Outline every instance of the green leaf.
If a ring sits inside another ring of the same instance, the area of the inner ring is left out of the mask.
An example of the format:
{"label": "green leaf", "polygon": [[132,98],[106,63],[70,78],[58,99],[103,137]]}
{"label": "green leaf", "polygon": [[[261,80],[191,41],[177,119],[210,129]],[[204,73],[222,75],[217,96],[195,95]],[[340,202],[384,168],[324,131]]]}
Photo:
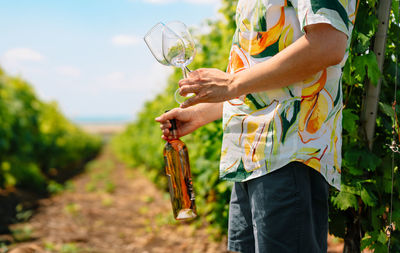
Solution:
{"label": "green leaf", "polygon": [[352,194],[360,196],[360,188],[355,186],[351,186],[342,184],[341,187],[341,192],[351,193]]}
{"label": "green leaf", "polygon": [[353,194],[341,191],[337,196],[333,198],[333,202],[335,206],[341,210],[347,210],[347,209],[352,207],[356,209],[358,209],[358,202],[357,197]]}
{"label": "green leaf", "polygon": [[366,171],[375,171],[377,166],[380,164],[381,164],[382,160],[376,155],[374,153],[366,152],[364,153],[362,153],[360,161],[360,167],[365,169],[363,170]]}
{"label": "green leaf", "polygon": [[355,51],[358,53],[364,53],[369,48],[370,44],[371,38],[360,32],[361,33],[358,33],[356,38],[357,40],[357,42],[355,46]]}
{"label": "green leaf", "polygon": [[343,112],[343,129],[347,131],[351,136],[356,136],[357,134],[358,124],[359,116],[353,113],[353,110],[349,109],[344,109]]}
{"label": "green leaf", "polygon": [[368,188],[365,187],[361,189],[361,198],[364,203],[368,206],[372,206],[371,207],[375,206],[377,202],[377,198],[376,197]]}
{"label": "green leaf", "polygon": [[343,166],[348,168],[348,172],[352,175],[359,176],[364,174],[365,170],[365,169],[360,166],[359,165],[359,160],[363,157],[364,153],[361,151],[357,149],[350,149],[344,153]]}
{"label": "green leaf", "polygon": [[394,112],[392,106],[388,104],[382,103],[384,102],[379,102],[379,106],[382,112],[386,115],[390,117],[394,117]]}
{"label": "green leaf", "polygon": [[362,239],[361,244],[361,248],[362,250],[371,245],[374,241],[374,240],[367,232],[364,237]]}
{"label": "green leaf", "polygon": [[373,84],[375,85],[378,83],[380,76],[381,78],[381,73],[379,69],[375,53],[372,52],[364,56],[365,58],[366,64],[368,71],[368,77]]}
{"label": "green leaf", "polygon": [[366,67],[365,60],[364,56],[355,56],[354,59],[353,63],[354,69],[354,73],[356,78],[359,82],[363,82],[365,78],[366,74]]}
{"label": "green leaf", "polygon": [[381,230],[379,234],[377,239],[380,243],[385,244],[386,244],[387,241],[387,237],[384,231]]}
{"label": "green leaf", "polygon": [[378,81],[381,76],[381,73],[378,67],[377,61],[375,53],[371,52],[370,53],[360,56],[355,57],[354,62],[355,70],[355,74],[358,81],[363,82],[365,78],[366,74],[373,85],[376,85]]}
{"label": "green leaf", "polygon": [[392,12],[394,15],[395,19],[396,19],[398,24],[400,23],[399,12],[399,1],[392,1]]}

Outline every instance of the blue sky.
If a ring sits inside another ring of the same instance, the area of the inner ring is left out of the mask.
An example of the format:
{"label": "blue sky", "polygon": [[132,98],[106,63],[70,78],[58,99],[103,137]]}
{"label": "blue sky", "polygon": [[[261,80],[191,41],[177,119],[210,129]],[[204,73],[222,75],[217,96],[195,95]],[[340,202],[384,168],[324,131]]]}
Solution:
{"label": "blue sky", "polygon": [[46,101],[55,100],[59,103],[61,110],[70,118],[81,117],[119,117],[132,118],[146,100],[150,99],[165,87],[166,79],[172,69],[161,65],[153,58],[142,39],[147,30],[159,21],[179,20],[200,31],[203,23],[206,19],[215,19],[220,5],[219,0],[48,0],[18,0],[4,1],[0,1],[0,66],[13,75],[19,75],[32,84],[40,98]]}

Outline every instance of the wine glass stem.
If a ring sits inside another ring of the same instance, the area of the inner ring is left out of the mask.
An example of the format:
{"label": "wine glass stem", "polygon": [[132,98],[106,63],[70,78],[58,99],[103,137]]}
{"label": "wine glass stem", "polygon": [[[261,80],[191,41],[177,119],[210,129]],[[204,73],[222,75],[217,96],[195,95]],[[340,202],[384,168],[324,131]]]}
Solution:
{"label": "wine glass stem", "polygon": [[180,68],[182,69],[183,77],[186,78],[188,77],[188,72],[186,68],[184,67]]}

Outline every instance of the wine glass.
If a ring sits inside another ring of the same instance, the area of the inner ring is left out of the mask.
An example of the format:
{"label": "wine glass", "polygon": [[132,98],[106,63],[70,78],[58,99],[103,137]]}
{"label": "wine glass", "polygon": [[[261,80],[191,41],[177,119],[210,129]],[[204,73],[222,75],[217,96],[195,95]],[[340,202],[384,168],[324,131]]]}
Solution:
{"label": "wine glass", "polygon": [[[187,76],[187,72],[190,71],[187,66],[193,59],[196,53],[195,44],[192,37],[185,24],[179,21],[171,21],[166,24],[159,22],[150,29],[144,38],[146,44],[157,61],[164,65],[168,66],[172,65],[181,68],[185,79]],[[184,97],[179,94],[179,87],[175,93],[175,100],[180,104],[191,95]]]}
{"label": "wine glass", "polygon": [[[166,24],[163,28],[162,37],[162,49],[164,57],[170,64],[176,67],[180,67],[182,69],[183,77],[187,79],[187,72],[190,71],[186,66],[191,63],[196,53],[195,43],[186,25],[179,21],[171,21]],[[175,100],[180,104],[184,102],[188,98],[195,94],[187,94],[187,96],[181,96],[179,93],[179,89],[177,89],[175,93]]]}

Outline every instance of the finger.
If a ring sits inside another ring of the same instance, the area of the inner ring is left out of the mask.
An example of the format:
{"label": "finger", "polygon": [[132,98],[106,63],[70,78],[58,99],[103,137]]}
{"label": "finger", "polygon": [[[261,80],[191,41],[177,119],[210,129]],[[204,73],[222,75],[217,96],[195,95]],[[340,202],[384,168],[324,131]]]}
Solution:
{"label": "finger", "polygon": [[186,108],[202,102],[202,99],[197,95],[188,99],[183,103],[182,103],[180,107],[182,108]]}
{"label": "finger", "polygon": [[185,78],[187,79],[183,79],[179,80],[178,85],[179,87],[188,86],[196,84],[196,82],[191,78]]}
{"label": "finger", "polygon": [[176,113],[176,109],[178,108],[175,108],[163,114],[156,118],[155,117],[155,121],[162,123],[166,122],[174,118],[175,118]]}
{"label": "finger", "polygon": [[181,87],[187,85],[193,85],[198,84],[203,82],[205,81],[201,78],[200,74],[196,73],[193,74],[193,71],[190,76],[188,78],[182,79],[178,82],[179,87]]}
{"label": "finger", "polygon": [[164,126],[165,125],[160,125],[160,129],[161,131],[165,131],[167,129],[171,129]]}
{"label": "finger", "polygon": [[172,126],[170,122],[168,121],[164,121],[166,122],[162,122],[160,125],[160,129],[162,130],[163,129],[170,129]]}
{"label": "finger", "polygon": [[164,136],[168,137],[170,134],[170,133],[169,129],[163,129],[162,132]]}
{"label": "finger", "polygon": [[199,77],[201,70],[202,69],[199,69],[192,71],[188,73],[188,77],[190,78]]}
{"label": "finger", "polygon": [[167,135],[163,134],[162,137],[164,140],[171,140],[175,138],[178,138],[171,135]]}
{"label": "finger", "polygon": [[199,93],[201,88],[200,85],[189,85],[191,86],[186,85],[184,86],[179,89],[179,93],[181,96],[185,96],[190,93],[195,93],[195,94]]}
{"label": "finger", "polygon": [[164,119],[163,121],[164,117],[165,116],[161,115],[157,117],[156,116],[155,121],[160,122],[160,123],[164,121]]}

